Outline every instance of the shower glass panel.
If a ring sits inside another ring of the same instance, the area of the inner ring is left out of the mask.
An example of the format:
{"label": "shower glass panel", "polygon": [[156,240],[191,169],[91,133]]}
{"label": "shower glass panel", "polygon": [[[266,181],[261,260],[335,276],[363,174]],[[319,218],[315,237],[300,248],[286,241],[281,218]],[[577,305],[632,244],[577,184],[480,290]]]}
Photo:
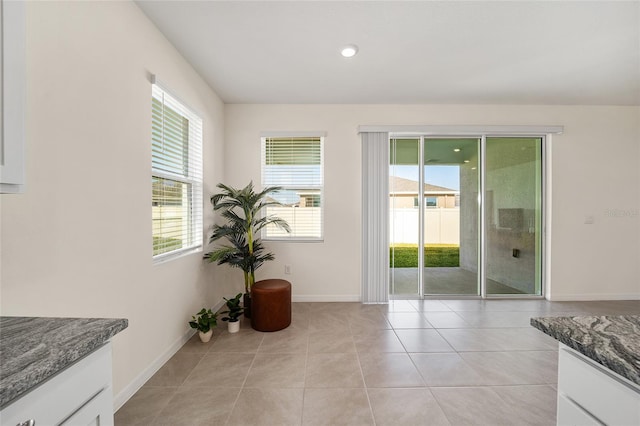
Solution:
{"label": "shower glass panel", "polygon": [[486,137],[484,209],[486,240],[485,247],[486,254],[485,261],[486,295],[541,295],[541,290],[542,198],[542,137]]}

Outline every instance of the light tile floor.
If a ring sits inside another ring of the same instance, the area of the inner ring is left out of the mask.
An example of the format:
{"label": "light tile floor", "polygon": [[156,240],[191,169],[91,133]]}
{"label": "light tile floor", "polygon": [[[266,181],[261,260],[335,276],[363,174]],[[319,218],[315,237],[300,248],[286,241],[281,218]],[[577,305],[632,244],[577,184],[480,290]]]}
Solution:
{"label": "light tile floor", "polygon": [[203,345],[195,335],[114,415],[116,426],[139,425],[446,425],[556,425],[557,342],[528,325],[531,316],[600,315],[640,314],[640,301],[552,302],[541,300],[403,300],[384,305],[364,305],[357,303],[293,303],[293,324],[287,329],[273,333],[255,332],[245,320],[239,333],[230,335],[221,327],[215,331],[213,340]]}

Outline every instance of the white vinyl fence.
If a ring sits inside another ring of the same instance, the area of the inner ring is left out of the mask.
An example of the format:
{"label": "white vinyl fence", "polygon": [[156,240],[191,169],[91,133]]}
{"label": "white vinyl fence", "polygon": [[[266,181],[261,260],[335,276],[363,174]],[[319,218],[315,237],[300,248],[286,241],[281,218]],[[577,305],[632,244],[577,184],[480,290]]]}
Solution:
{"label": "white vinyl fence", "polygon": [[[424,213],[424,242],[428,244],[460,244],[460,208],[435,208],[433,209],[426,209]],[[402,243],[409,244],[418,244],[419,228],[419,211],[415,208],[409,208],[405,209],[390,209],[390,244]]]}
{"label": "white vinyl fence", "polygon": [[272,238],[285,237],[322,238],[322,207],[284,207],[267,207],[267,215],[275,215],[287,221],[291,228],[291,234],[274,226],[270,226],[266,228],[266,232],[262,237]]}

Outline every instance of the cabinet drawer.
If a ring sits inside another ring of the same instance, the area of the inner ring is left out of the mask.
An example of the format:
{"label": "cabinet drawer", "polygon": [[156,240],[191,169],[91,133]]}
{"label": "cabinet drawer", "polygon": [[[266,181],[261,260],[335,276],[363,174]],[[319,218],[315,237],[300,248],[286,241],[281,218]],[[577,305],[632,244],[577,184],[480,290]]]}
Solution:
{"label": "cabinet drawer", "polygon": [[62,422],[99,394],[109,392],[108,398],[112,402],[111,387],[111,343],[107,344],[68,367],[17,400],[5,407],[0,414],[0,424],[13,426],[29,419],[34,419],[37,425],[56,425]]}
{"label": "cabinet drawer", "polygon": [[563,395],[559,395],[558,398],[557,426],[574,426],[578,425],[583,426],[602,426],[602,424],[581,408],[568,399]]}
{"label": "cabinet drawer", "polygon": [[593,416],[603,423],[613,425],[640,425],[640,388],[613,372],[565,346],[561,346],[559,353],[559,365],[558,392],[560,396],[565,395],[589,412]]}
{"label": "cabinet drawer", "polygon": [[76,412],[60,426],[113,426],[113,406],[111,394],[112,390],[111,388],[106,388]]}

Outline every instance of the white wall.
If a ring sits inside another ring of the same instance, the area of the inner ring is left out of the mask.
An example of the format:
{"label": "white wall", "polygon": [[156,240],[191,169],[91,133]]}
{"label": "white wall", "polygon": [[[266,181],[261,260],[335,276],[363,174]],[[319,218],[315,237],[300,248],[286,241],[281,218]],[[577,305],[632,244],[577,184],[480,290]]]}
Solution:
{"label": "white wall", "polygon": [[[115,403],[122,403],[157,360],[168,356],[189,330],[187,319],[203,306],[210,306],[234,291],[216,282],[211,265],[203,265],[201,252],[159,265],[152,264],[150,151],[151,117],[151,87],[148,73],[154,73],[193,108],[201,113],[204,121],[205,195],[210,193],[223,176],[223,103],[132,2],[27,2],[27,187],[25,195],[1,195],[2,238],[1,305],[2,315],[86,317],[128,317],[130,327],[115,337],[113,349]],[[208,199],[205,205],[205,226],[212,222]]]}
{"label": "white wall", "polygon": [[[225,178],[231,185],[243,185],[250,179],[260,183],[260,131],[326,131],[325,148],[325,241],[321,243],[271,243],[276,259],[258,272],[260,276],[289,278],[292,282],[294,299],[303,300],[353,300],[358,298],[360,285],[360,251],[361,175],[360,142],[357,132],[358,125],[424,124],[507,125],[565,125],[565,134],[554,136],[551,146],[551,194],[552,232],[549,292],[551,299],[601,299],[640,298],[640,163],[640,107],[430,105],[226,105],[225,110]],[[623,217],[613,217],[607,209],[632,213]],[[284,264],[292,265],[292,275],[284,276]],[[587,215],[595,217],[594,225],[583,224]],[[604,193],[608,199],[606,205],[599,202]]]}

